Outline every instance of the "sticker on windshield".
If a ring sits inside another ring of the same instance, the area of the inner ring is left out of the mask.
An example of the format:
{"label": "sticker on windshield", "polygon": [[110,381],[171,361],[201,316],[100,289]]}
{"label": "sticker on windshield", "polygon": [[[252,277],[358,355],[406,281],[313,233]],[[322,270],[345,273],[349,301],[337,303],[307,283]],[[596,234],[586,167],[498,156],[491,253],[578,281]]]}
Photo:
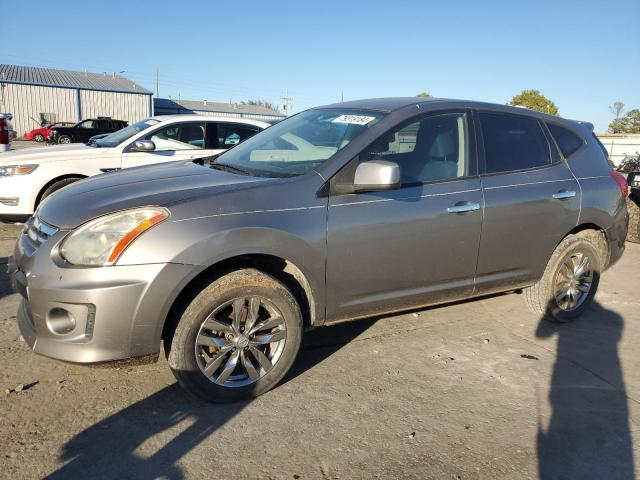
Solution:
{"label": "sticker on windshield", "polygon": [[333,120],[332,119],[332,123],[337,123],[359,125],[366,125],[377,117],[370,116],[354,115],[341,115]]}

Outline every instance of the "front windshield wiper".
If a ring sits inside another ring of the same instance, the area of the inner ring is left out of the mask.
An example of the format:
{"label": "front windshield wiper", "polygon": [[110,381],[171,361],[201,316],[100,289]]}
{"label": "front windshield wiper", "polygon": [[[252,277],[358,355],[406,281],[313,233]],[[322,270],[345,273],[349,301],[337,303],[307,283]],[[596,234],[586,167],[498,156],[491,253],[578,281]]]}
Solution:
{"label": "front windshield wiper", "polygon": [[232,173],[244,175],[251,175],[250,173],[244,170],[237,167],[225,164],[219,163],[211,162],[209,166],[211,168]]}

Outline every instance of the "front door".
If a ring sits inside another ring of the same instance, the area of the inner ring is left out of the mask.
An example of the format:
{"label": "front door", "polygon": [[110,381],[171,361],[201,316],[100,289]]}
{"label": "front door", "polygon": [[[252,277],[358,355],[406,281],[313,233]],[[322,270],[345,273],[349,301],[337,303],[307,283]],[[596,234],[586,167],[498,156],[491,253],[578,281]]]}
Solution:
{"label": "front door", "polygon": [[122,168],[127,168],[164,162],[194,159],[216,154],[224,150],[217,148],[217,139],[214,145],[216,148],[209,148],[207,142],[207,134],[206,122],[187,122],[183,123],[176,123],[164,126],[147,135],[143,139],[152,141],[155,145],[155,150],[150,152],[137,152],[131,151],[131,146],[126,148],[122,157]]}
{"label": "front door", "polygon": [[355,165],[349,165],[333,178],[328,212],[327,319],[334,320],[363,316],[376,312],[387,312],[466,296],[472,293],[481,228],[482,198],[479,179],[476,175],[475,145],[468,112],[449,112],[429,115],[406,123],[395,131],[380,138],[361,153],[353,162],[382,159],[398,163],[401,173],[401,185],[398,189],[382,192],[340,194],[334,186],[352,182]]}

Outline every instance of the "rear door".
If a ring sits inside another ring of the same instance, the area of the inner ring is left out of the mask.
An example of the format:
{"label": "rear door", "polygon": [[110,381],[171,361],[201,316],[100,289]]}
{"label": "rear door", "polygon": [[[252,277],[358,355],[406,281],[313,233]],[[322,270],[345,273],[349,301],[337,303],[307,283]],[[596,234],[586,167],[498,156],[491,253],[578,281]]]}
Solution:
{"label": "rear door", "polygon": [[99,133],[97,131],[96,125],[98,121],[89,119],[82,122],[76,126],[73,130],[73,135],[76,142],[80,143],[84,143],[88,142],[89,138]]}
{"label": "rear door", "polygon": [[540,278],[556,245],[577,224],[580,210],[581,192],[578,183],[565,162],[560,156],[544,124],[534,117],[516,115],[499,112],[480,111],[478,115],[482,142],[481,147],[482,186],[484,199],[483,221],[476,282],[478,293],[486,293],[524,285]]}
{"label": "rear door", "polygon": [[[332,179],[328,216],[327,249],[327,318],[333,320],[401,309],[469,295],[473,290],[482,217],[480,180],[476,173],[476,151],[470,113],[464,110],[429,115],[411,121],[378,139]],[[397,163],[401,167],[401,188],[382,192],[340,193],[340,185],[353,185],[353,178],[358,162],[381,159]]]}

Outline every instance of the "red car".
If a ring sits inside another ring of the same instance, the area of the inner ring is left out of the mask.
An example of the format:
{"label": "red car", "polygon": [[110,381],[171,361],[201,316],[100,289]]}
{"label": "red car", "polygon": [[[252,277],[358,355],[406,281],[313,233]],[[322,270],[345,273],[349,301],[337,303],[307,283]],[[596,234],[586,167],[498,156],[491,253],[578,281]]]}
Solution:
{"label": "red car", "polygon": [[44,142],[51,134],[51,127],[74,125],[74,122],[55,122],[32,130],[24,134],[24,139],[28,140],[32,140],[38,142]]}

